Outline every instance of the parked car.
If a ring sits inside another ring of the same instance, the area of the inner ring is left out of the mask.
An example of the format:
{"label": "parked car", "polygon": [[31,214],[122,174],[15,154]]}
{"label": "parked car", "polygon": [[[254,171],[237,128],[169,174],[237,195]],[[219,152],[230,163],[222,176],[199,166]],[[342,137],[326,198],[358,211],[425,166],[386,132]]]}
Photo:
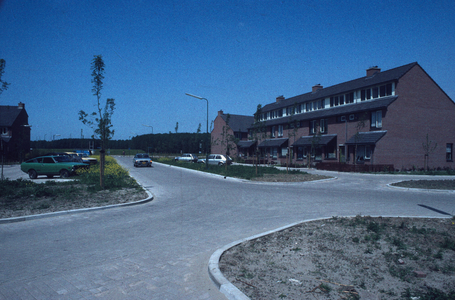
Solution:
{"label": "parked car", "polygon": [[133,159],[134,167],[144,166],[149,167],[153,166],[152,165],[152,160],[149,156],[148,154],[142,153],[137,153]]}
{"label": "parked car", "polygon": [[181,161],[192,162],[196,162],[198,161],[198,157],[192,154],[186,153],[179,157],[175,157],[175,161]]}
{"label": "parked car", "polygon": [[[233,160],[228,156],[226,157],[225,155],[217,154],[210,154],[208,157],[208,164],[217,165],[224,165],[227,163],[228,165],[232,164]],[[205,158],[198,160],[198,163],[205,163]]]}
{"label": "parked car", "polygon": [[82,160],[85,163],[87,163],[91,165],[93,164],[97,164],[98,162],[96,158],[90,157],[85,153],[76,153]]}
{"label": "parked car", "polygon": [[62,178],[67,178],[73,174],[74,174],[77,169],[82,168],[87,168],[90,166],[84,163],[71,161],[70,157],[65,155],[61,155],[59,156],[46,156],[38,157],[28,160],[21,164],[21,170],[29,175],[30,179],[36,179],[40,175],[47,175],[48,178],[52,178],[53,176],[58,175]]}

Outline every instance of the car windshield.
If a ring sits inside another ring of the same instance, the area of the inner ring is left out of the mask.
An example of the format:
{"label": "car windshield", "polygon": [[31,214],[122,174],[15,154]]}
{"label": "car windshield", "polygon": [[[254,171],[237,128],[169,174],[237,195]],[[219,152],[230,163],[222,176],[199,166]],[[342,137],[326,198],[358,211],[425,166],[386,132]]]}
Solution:
{"label": "car windshield", "polygon": [[66,156],[55,156],[54,159],[55,161],[60,162],[71,162],[71,161],[70,157]]}
{"label": "car windshield", "polygon": [[138,154],[137,153],[136,158],[148,158],[150,157],[146,154]]}

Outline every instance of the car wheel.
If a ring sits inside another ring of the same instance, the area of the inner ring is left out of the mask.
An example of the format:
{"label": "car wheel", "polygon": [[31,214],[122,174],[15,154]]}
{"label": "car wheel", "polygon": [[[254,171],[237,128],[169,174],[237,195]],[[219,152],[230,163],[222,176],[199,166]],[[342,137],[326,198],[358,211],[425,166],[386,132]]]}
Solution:
{"label": "car wheel", "polygon": [[29,170],[28,175],[29,173],[29,178],[32,179],[36,179],[37,177],[37,172],[34,170]]}
{"label": "car wheel", "polygon": [[68,170],[64,169],[60,171],[60,177],[63,178],[68,178],[70,174]]}

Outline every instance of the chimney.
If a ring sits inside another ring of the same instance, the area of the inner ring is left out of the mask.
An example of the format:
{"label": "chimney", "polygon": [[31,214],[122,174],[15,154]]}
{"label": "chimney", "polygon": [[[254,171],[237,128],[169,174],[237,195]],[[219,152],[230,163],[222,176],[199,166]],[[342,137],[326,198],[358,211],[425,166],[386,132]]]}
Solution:
{"label": "chimney", "polygon": [[223,114],[223,110],[219,110],[221,111],[218,111],[218,116],[222,116]]}
{"label": "chimney", "polygon": [[314,93],[320,89],[324,88],[323,87],[321,84],[317,84],[312,87],[312,92]]}
{"label": "chimney", "polygon": [[380,72],[381,70],[381,69],[377,67],[379,66],[373,66],[369,68],[365,71],[367,72],[366,75],[368,77],[375,75],[375,74]]}
{"label": "chimney", "polygon": [[25,104],[21,102],[19,102],[18,105],[18,109],[24,109],[25,108]]}
{"label": "chimney", "polygon": [[281,96],[276,97],[276,101],[277,103],[283,100],[285,100],[285,98],[282,94]]}

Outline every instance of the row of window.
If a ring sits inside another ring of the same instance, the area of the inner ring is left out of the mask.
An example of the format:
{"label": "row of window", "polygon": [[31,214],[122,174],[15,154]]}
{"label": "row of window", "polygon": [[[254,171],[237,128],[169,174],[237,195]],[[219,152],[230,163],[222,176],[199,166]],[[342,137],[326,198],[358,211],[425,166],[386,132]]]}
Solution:
{"label": "row of window", "polygon": [[[328,119],[320,119],[318,120],[311,120],[309,123],[309,134],[314,135],[319,133],[322,134],[328,134]],[[374,111],[370,113],[370,128],[381,129],[382,127],[382,110],[377,110],[379,111]],[[279,137],[283,137],[284,125],[280,125],[276,126],[272,126],[270,129],[270,135],[272,138]],[[351,114],[349,117],[343,116],[337,119],[340,122],[344,122],[348,120],[353,121],[357,120],[357,116],[355,114]],[[297,128],[301,127],[301,122],[297,120],[297,122],[289,124],[289,129]]]}
{"label": "row of window", "polygon": [[326,108],[356,103],[367,100],[377,99],[377,98],[390,96],[394,94],[394,83],[389,83],[387,84],[364,89],[353,92],[338,95],[325,99],[321,99],[310,102],[298,104],[285,108],[263,113],[259,117],[259,121],[263,121],[302,113],[309,112]]}
{"label": "row of window", "polygon": [[[295,153],[297,160],[303,160],[308,158],[308,156],[315,160],[322,160],[322,153],[325,152],[325,159],[337,159],[337,151],[336,146],[326,145],[328,146],[313,148],[312,150],[310,146],[296,147]],[[357,145],[356,150],[355,157],[357,161],[362,162],[360,161],[370,160],[372,155],[372,147],[369,145]],[[265,154],[270,156],[273,160],[278,158],[278,150],[280,149],[280,156],[285,157],[288,153],[288,148],[286,147],[281,148],[276,147],[272,147],[265,150]],[[446,161],[451,162],[453,161],[453,143],[446,143]],[[340,148],[340,155],[345,155],[342,152],[342,148]],[[348,154],[347,160],[349,160],[349,156]]]}
{"label": "row of window", "polygon": [[[333,159],[337,159],[337,147],[334,145],[327,145],[325,146],[312,148],[308,146],[295,147],[295,155],[297,160],[303,160],[309,158],[310,155],[313,160],[319,161],[322,160],[322,155],[324,152],[324,159],[332,160]],[[355,155],[358,162],[372,159],[371,158],[372,152],[372,147],[369,145],[358,145],[356,151],[357,151]],[[288,148],[286,147],[278,148],[280,147],[269,147],[271,148],[266,148],[263,154],[273,159],[277,159],[279,153],[281,157],[285,157],[288,153]],[[340,147],[340,155],[345,156],[341,148]],[[349,162],[349,154],[347,159]]]}

